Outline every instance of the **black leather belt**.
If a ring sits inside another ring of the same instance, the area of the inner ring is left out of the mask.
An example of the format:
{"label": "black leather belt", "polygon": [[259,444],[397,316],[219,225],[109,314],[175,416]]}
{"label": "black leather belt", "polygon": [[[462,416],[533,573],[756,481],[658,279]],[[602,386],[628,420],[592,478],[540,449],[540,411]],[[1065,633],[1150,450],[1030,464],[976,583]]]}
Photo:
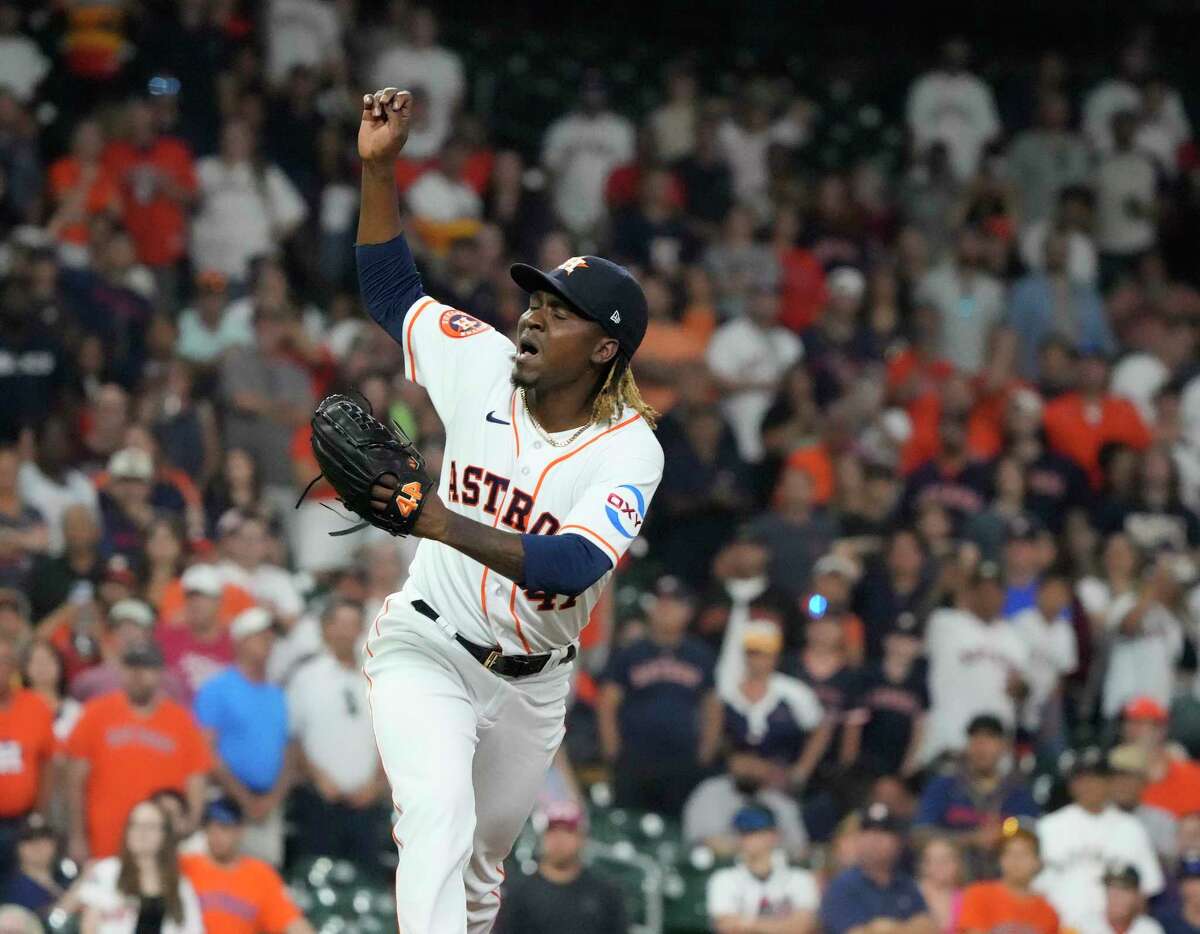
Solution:
{"label": "black leather belt", "polygon": [[[519,678],[536,674],[542,671],[553,657],[552,653],[529,655],[504,655],[499,646],[489,647],[478,645],[456,633],[455,638],[484,668],[504,677]],[[439,614],[423,600],[418,599],[411,602],[415,610],[435,622],[439,619]],[[567,649],[563,662],[571,662],[576,656],[576,647],[572,643]]]}

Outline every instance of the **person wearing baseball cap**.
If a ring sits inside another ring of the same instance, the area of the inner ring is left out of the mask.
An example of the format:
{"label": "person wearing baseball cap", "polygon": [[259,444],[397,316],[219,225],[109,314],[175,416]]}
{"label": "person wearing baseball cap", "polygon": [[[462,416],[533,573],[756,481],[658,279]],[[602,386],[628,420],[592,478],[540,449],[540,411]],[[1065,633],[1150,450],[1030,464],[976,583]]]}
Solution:
{"label": "person wearing baseball cap", "polygon": [[246,822],[242,807],[233,797],[221,797],[206,802],[201,820],[206,852],[188,853],[180,856],[180,871],[193,885],[200,900],[205,931],[209,934],[252,934],[259,931],[280,932],[284,934],[312,934],[313,929],[300,912],[278,872],[265,862],[243,854],[242,846]]}
{"label": "person wearing baseball cap", "polygon": [[883,802],[875,801],[859,811],[859,860],[857,865],[844,870],[830,882],[821,905],[819,919],[826,934],[842,934],[881,922],[901,923],[903,931],[934,931],[934,923],[916,881],[899,867],[906,829],[902,820]]}
{"label": "person wearing baseball cap", "polygon": [[1149,696],[1141,695],[1128,700],[1121,711],[1121,737],[1124,742],[1137,745],[1143,749],[1146,757],[1145,770],[1146,786],[1142,795],[1142,802],[1168,812],[1177,819],[1189,814],[1200,812],[1200,764],[1188,756],[1182,747],[1169,742],[1169,712],[1161,703]]}
{"label": "person wearing baseball cap", "polygon": [[198,722],[209,731],[217,757],[223,766],[228,791],[242,806],[248,819],[243,845],[246,852],[276,866],[282,863],[283,832],[282,809],[288,770],[285,766],[289,730],[284,690],[267,680],[266,666],[274,641],[274,618],[266,608],[253,607],[238,614],[228,628],[234,644],[234,663],[206,680],[195,695],[194,710]]}
{"label": "person wearing baseball cap", "polygon": [[993,713],[981,713],[972,718],[967,727],[967,741],[960,768],[952,773],[936,776],[928,782],[921,797],[916,822],[924,836],[940,831],[963,838],[963,853],[970,875],[977,876],[994,869],[997,832],[1005,819],[1012,817],[1035,817],[1042,812],[1027,783],[1009,764],[1013,754],[1012,734],[1001,719]]}
{"label": "person wearing baseball cap", "polygon": [[1087,924],[1096,907],[1104,903],[1104,867],[1115,864],[1131,864],[1137,867],[1142,893],[1149,898],[1163,889],[1164,881],[1161,867],[1150,838],[1137,818],[1114,807],[1111,802],[1111,770],[1108,758],[1102,750],[1093,747],[1064,755],[1059,767],[1068,777],[1068,789],[1074,802],[1041,818],[1038,828],[1045,868],[1038,881],[1038,888],[1051,902],[1065,925]]}
{"label": "person wearing baseball cap", "polygon": [[544,822],[537,873],[517,885],[501,902],[497,929],[512,932],[546,930],[551,918],[575,934],[604,934],[609,931],[626,931],[628,927],[623,898],[616,888],[584,865],[582,855],[587,840],[586,815],[580,805],[572,800],[551,802],[535,820],[535,825]]}
{"label": "person wearing baseball cap", "polygon": [[219,615],[223,583],[218,568],[208,564],[196,564],[186,569],[180,581],[184,596],[182,625],[163,626],[158,636],[169,671],[184,685],[189,701],[206,681],[234,661],[234,648],[228,627],[222,625]]}
{"label": "person wearing baseball cap", "polygon": [[1166,934],[1200,934],[1200,851],[1192,850],[1180,854],[1176,874],[1179,904],[1171,910],[1158,917]]}
{"label": "person wearing baseball cap", "polygon": [[725,735],[736,744],[753,748],[774,766],[785,770],[789,789],[803,788],[829,747],[835,722],[827,716],[817,696],[806,683],[777,671],[784,640],[779,624],[772,619],[752,618],[742,624],[742,636],[744,667],[739,678],[722,677],[720,691],[725,708]]}
{"label": "person wearing baseball cap", "polygon": [[1163,934],[1163,927],[1145,913],[1146,899],[1143,890],[1141,873],[1137,866],[1130,863],[1114,862],[1105,867],[1102,878],[1104,898],[1072,926],[1081,934]]}
{"label": "person wearing baseball cap", "polygon": [[[127,598],[117,602],[108,610],[106,635],[99,640],[101,662],[77,675],[71,683],[71,695],[82,702],[118,689],[121,684],[121,660],[125,651],[136,643],[153,638],[156,614],[148,604],[138,598]],[[178,683],[172,679],[171,686],[163,683],[168,695],[179,700]]]}
{"label": "person wearing baseball cap", "polygon": [[613,768],[615,801],[621,806],[654,811],[677,818],[688,795],[697,784],[702,769],[715,760],[722,736],[722,703],[715,686],[715,656],[708,646],[687,632],[695,610],[690,591],[676,578],[669,576],[656,581],[654,598],[647,602],[645,637],[614,651],[601,677],[597,713],[602,752]]}
{"label": "person wearing baseball cap", "polygon": [[1138,819],[1147,832],[1155,849],[1166,866],[1174,858],[1177,851],[1177,820],[1175,815],[1156,805],[1144,803],[1144,794],[1148,783],[1149,757],[1146,747],[1133,743],[1127,743],[1110,749],[1107,756],[1111,774],[1110,785],[1112,800],[1116,808]]}
{"label": "person wearing baseball cap", "polygon": [[738,865],[716,871],[707,882],[707,911],[713,930],[753,930],[760,919],[770,918],[773,924],[787,921],[797,926],[812,924],[820,901],[819,889],[812,873],[805,869],[789,866],[784,853],[779,849],[780,837],[774,812],[761,804],[750,804],[738,811],[732,823],[738,838]]}

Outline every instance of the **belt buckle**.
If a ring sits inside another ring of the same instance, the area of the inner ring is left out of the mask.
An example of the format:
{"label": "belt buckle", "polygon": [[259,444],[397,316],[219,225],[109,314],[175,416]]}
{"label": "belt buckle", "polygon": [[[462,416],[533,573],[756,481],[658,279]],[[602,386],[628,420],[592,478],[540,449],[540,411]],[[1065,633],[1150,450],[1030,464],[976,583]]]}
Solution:
{"label": "belt buckle", "polygon": [[483,667],[487,670],[492,670],[494,667],[503,656],[501,651],[495,650],[491,650],[486,658],[483,662]]}

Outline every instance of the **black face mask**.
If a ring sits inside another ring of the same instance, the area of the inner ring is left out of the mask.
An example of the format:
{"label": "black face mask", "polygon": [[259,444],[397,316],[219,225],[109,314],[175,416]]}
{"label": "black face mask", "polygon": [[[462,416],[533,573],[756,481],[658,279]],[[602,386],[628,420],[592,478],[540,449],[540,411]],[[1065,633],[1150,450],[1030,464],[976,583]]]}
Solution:
{"label": "black face mask", "polygon": [[735,776],[733,780],[736,789],[743,795],[752,795],[757,793],[763,785],[759,779],[747,776]]}

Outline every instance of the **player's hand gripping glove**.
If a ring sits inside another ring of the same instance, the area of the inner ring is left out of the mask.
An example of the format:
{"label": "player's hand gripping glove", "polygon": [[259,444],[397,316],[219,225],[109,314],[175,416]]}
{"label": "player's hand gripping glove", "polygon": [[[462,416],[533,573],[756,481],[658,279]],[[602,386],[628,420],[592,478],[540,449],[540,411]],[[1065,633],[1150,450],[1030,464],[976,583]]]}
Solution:
{"label": "player's hand gripping glove", "polygon": [[322,474],[336,492],[341,502],[365,521],[351,528],[332,533],[341,536],[373,524],[393,535],[403,536],[411,533],[434,481],[426,471],[424,458],[396,423],[384,424],[352,397],[334,393],[321,401],[312,419],[312,448]]}

